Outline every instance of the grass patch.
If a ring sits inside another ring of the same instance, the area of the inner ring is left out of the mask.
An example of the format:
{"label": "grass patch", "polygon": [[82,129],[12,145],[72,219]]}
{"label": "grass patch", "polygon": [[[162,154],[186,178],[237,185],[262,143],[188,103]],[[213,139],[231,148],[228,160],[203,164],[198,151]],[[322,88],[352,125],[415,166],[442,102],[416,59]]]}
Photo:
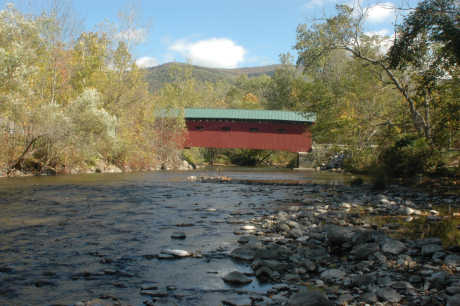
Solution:
{"label": "grass patch", "polygon": [[388,231],[389,236],[398,239],[404,238],[413,239],[421,239],[431,237],[436,237],[441,239],[444,247],[456,246],[460,246],[460,216],[447,211],[449,209],[443,208],[438,210],[440,213],[439,219],[434,220],[427,216],[416,216],[410,221],[406,221],[407,217],[395,216],[377,216],[368,218],[367,221],[371,224],[380,227],[386,226],[390,228],[395,228]]}

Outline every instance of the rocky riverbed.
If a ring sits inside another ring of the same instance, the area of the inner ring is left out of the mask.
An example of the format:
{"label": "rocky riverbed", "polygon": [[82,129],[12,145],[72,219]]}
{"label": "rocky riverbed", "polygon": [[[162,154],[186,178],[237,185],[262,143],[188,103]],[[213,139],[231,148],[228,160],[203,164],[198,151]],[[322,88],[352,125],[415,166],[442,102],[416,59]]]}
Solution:
{"label": "rocky riverbed", "polygon": [[[74,286],[79,283],[86,291],[74,287],[72,296],[85,291],[85,298],[72,298],[75,305],[297,305],[460,305],[460,245],[451,242],[458,238],[458,216],[460,201],[456,195],[439,195],[433,192],[393,186],[384,191],[374,191],[368,186],[306,182],[292,187],[285,183],[269,182],[246,184],[233,179],[231,185],[225,180],[188,180],[184,178],[178,198],[173,200],[171,195],[178,187],[174,185],[154,189],[155,183],[143,184],[139,192],[131,182],[125,189],[117,187],[118,202],[102,197],[98,206],[94,205],[83,223],[71,228],[78,237],[87,239],[74,247],[66,236],[46,241],[62,248],[64,242],[69,249],[41,251],[37,250],[23,259],[24,264],[0,262],[0,301],[25,301],[27,296],[14,300],[14,283],[25,287],[21,294],[43,292],[29,289],[65,290],[64,281]],[[427,236],[430,230],[423,231],[413,236],[407,229],[421,220],[424,227],[437,228],[448,220],[451,227],[446,240]],[[101,240],[94,230],[106,231],[109,226],[117,226],[113,238]],[[75,206],[56,201],[52,207],[73,214]],[[78,187],[68,196],[74,200],[80,192],[88,192],[88,187]],[[26,269],[37,256],[42,258],[25,276]],[[29,200],[36,204],[41,192],[33,192]],[[17,247],[3,244],[1,248],[4,254]],[[27,238],[22,234],[13,238],[20,244]],[[105,187],[96,186],[103,196],[109,190]],[[65,188],[55,187],[54,194],[62,193]],[[59,253],[58,260],[50,257],[53,252]],[[34,231],[40,234],[44,227],[35,227]],[[69,305],[56,299],[54,305]],[[60,230],[66,221],[57,220]],[[47,266],[43,269],[43,256],[48,260]],[[140,235],[129,236],[135,231],[143,231]],[[145,223],[155,216],[156,223]],[[59,291],[60,296],[73,290]],[[146,190],[155,190],[151,197]],[[109,221],[103,215],[113,215]],[[124,237],[122,244],[114,243]],[[232,197],[236,193],[241,200]],[[120,212],[113,212],[119,206]],[[102,295],[99,288],[105,288]]]}
{"label": "rocky riverbed", "polygon": [[[445,247],[439,237],[427,237],[414,240],[398,236],[397,229],[405,223],[374,224],[372,217],[385,217],[400,218],[409,223],[423,217],[429,227],[449,217],[440,216],[440,212],[432,207],[440,205],[450,207],[451,219],[458,215],[460,202],[456,196],[438,196],[394,186],[386,191],[376,192],[365,186],[329,186],[312,184],[303,186],[304,198],[292,203],[282,203],[275,207],[267,208],[264,214],[250,219],[233,232],[239,236],[238,243],[230,252],[212,255],[227,256],[250,267],[250,271],[231,271],[222,277],[225,282],[235,287],[235,296],[220,300],[223,305],[408,305],[460,305],[460,245],[456,244]],[[169,291],[156,287],[144,289],[141,293],[152,298],[145,301],[145,305],[162,305],[168,303]],[[266,292],[258,293],[245,290],[245,286],[256,280],[271,285]],[[178,232],[175,238],[186,239],[186,232]],[[92,305],[99,300],[77,305]],[[175,258],[183,255],[168,253]]]}
{"label": "rocky riverbed", "polygon": [[391,238],[390,234],[397,225],[391,224],[377,226],[365,220],[367,216],[406,216],[407,221],[424,216],[431,223],[442,222],[438,211],[432,209],[432,205],[442,203],[458,209],[460,202],[454,197],[432,197],[416,192],[395,188],[385,192],[373,192],[364,187],[337,186],[332,188],[321,186],[307,186],[304,191],[309,195],[300,203],[293,203],[268,212],[267,216],[253,219],[250,223],[256,227],[251,235],[244,235],[239,239],[240,245],[229,254],[233,258],[246,261],[252,268],[253,274],[258,280],[277,284],[259,301],[261,305],[396,305],[460,305],[460,244],[444,248],[441,239],[433,237],[415,240]]}

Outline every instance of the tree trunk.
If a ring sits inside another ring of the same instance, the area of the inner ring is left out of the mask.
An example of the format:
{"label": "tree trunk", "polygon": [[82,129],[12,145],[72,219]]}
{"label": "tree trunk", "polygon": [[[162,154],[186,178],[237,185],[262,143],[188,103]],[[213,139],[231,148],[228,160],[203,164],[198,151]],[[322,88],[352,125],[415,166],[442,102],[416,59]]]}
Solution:
{"label": "tree trunk", "polygon": [[37,140],[43,136],[38,136],[36,137],[35,137],[31,140],[22,153],[18,158],[13,164],[13,165],[8,168],[7,172],[7,176],[9,176],[12,172],[14,169],[18,169],[25,156],[29,151]]}
{"label": "tree trunk", "polygon": [[424,103],[425,113],[425,124],[424,128],[425,136],[428,140],[431,140],[431,127],[430,123],[431,121],[430,110],[430,106],[431,96],[428,90],[426,90],[425,93],[425,99]]}

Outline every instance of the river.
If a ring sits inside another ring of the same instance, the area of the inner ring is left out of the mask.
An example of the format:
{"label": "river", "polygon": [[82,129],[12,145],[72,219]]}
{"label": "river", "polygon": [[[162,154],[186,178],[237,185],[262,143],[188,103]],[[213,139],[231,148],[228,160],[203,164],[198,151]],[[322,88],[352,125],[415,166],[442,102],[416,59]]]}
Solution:
{"label": "river", "polygon": [[[302,185],[289,185],[284,182],[339,184],[350,178],[342,174],[259,169],[215,169],[186,172],[163,172],[116,174],[98,174],[52,177],[35,177],[0,179],[0,305],[67,305],[100,297],[118,299],[122,303],[140,305],[151,297],[141,295],[140,288],[157,287],[167,292],[167,303],[182,305],[219,305],[224,297],[237,294],[234,288],[223,282],[222,276],[233,270],[250,271],[248,266],[231,260],[227,255],[236,246],[241,225],[251,218],[265,214],[265,208],[292,202],[305,196]],[[187,181],[187,176],[222,175],[237,180],[271,181],[275,184],[204,183]],[[160,260],[154,256],[165,249],[184,249],[199,256],[171,260]],[[265,293],[268,286],[254,281],[243,290]],[[171,234],[177,231],[184,231],[187,239],[172,239]]]}

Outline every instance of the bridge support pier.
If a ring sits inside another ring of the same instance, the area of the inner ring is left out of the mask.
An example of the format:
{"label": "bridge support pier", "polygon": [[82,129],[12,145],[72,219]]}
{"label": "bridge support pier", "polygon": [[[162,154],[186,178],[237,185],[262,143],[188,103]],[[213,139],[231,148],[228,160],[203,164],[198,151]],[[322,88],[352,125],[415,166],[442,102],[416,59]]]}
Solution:
{"label": "bridge support pier", "polygon": [[314,158],[312,153],[310,152],[298,152],[297,155],[297,168],[293,169],[296,170],[313,170],[314,168]]}

